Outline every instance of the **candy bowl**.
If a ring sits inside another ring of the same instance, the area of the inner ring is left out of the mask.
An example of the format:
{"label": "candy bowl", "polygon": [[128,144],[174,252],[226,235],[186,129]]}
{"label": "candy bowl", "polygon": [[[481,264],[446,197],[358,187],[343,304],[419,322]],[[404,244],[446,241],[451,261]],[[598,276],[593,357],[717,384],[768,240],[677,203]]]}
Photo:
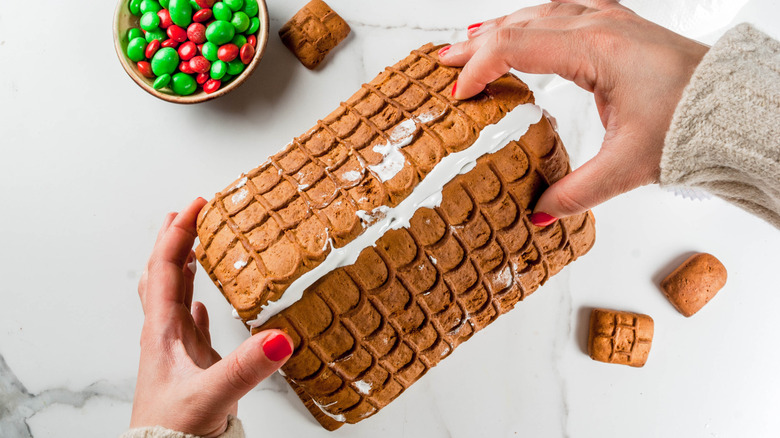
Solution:
{"label": "candy bowl", "polygon": [[199,103],[225,95],[242,84],[253,72],[265,52],[269,34],[269,19],[265,0],[119,0],[115,13],[113,29],[115,50],[122,66],[133,81],[150,94],[169,102],[184,104]]}

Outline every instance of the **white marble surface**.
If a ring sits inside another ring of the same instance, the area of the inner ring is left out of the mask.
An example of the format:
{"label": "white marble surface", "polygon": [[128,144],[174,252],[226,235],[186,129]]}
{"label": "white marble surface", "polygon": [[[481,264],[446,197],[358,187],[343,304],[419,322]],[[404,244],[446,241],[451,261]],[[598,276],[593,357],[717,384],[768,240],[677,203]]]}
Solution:
{"label": "white marble surface", "polygon": [[[112,1],[78,4],[54,0],[0,3],[0,237],[0,437],[102,437],[119,435],[128,424],[139,350],[138,341],[142,316],[135,289],[163,215],[202,194],[205,198],[300,134],[383,68],[427,41],[444,42],[463,38],[468,24],[511,11],[532,1],[402,0],[390,1],[330,0],[353,27],[353,33],[318,72],[306,71],[284,48],[274,33],[305,1],[271,0],[272,36],[266,56],[252,79],[237,92],[211,103],[182,108],[151,98],[126,77],[114,55],[111,39]],[[772,436],[780,430],[779,319],[780,293],[777,278],[779,231],[720,200],[691,202],[649,186],[596,208],[598,242],[590,253],[467,344],[378,415],[330,435],[319,427],[279,376],[267,380],[243,400],[239,411],[250,436],[372,436],[377,437],[570,436],[705,437]],[[750,21],[779,38],[780,5],[772,0],[633,1],[624,3],[685,35],[711,42],[736,21]],[[638,369],[592,362],[583,351],[587,313],[594,305],[649,313],[657,323],[649,364]],[[655,286],[659,273],[684,254],[702,250],[717,254],[729,269],[729,284],[706,308],[689,320],[678,314]],[[536,91],[538,102],[557,117],[564,141],[577,166],[595,153],[603,133],[591,96],[574,86],[523,75]],[[203,272],[196,279],[196,297],[210,308],[215,346],[224,354],[247,336]]]}

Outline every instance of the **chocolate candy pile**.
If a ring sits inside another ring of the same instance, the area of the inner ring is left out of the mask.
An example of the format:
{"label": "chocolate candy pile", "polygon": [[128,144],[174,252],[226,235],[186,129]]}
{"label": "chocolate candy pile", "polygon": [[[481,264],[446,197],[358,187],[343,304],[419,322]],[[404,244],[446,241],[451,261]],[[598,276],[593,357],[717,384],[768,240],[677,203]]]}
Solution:
{"label": "chocolate candy pile", "polygon": [[212,93],[241,73],[254,57],[257,43],[256,35],[260,25],[258,0],[129,0],[128,5],[132,14],[140,17],[140,28],[130,28],[127,34],[128,43],[126,51],[128,58],[135,62],[139,72],[147,78],[154,78],[153,88],[158,90],[167,86],[176,94],[184,96],[194,93],[200,85],[206,93]]}

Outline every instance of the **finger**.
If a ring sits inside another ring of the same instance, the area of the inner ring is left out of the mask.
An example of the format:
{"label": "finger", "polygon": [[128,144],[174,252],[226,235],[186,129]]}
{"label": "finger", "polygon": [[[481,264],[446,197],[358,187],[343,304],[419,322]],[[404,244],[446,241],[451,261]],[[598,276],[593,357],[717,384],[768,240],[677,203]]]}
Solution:
{"label": "finger", "polygon": [[148,271],[146,268],[143,272],[141,277],[139,281],[138,290],[138,294],[145,314],[146,310],[146,293],[147,285]]}
{"label": "finger", "polygon": [[535,206],[531,221],[534,225],[541,226],[549,225],[557,219],[584,212],[618,195],[653,181],[652,172],[646,162],[652,162],[652,158],[643,156],[633,151],[642,150],[638,143],[641,139],[625,135],[617,135],[611,140],[605,141],[601,151],[592,159],[568,175],[553,184],[544,192]]}
{"label": "finger", "polygon": [[553,2],[531,7],[524,8],[505,16],[472,25],[468,27],[468,38],[474,38],[498,27],[509,26],[519,23],[554,16],[575,16],[594,11],[584,6],[576,4],[558,3]]}
{"label": "finger", "polygon": [[211,344],[211,340],[209,324],[209,318],[207,310],[205,306],[201,302],[195,301],[192,305],[192,309],[191,311],[195,324],[203,335],[207,341],[210,346]]}
{"label": "finger", "polygon": [[155,247],[152,257],[164,262],[171,263],[179,267],[183,266],[196,238],[195,223],[198,213],[207,202],[202,198],[198,198],[176,216],[158,243]]}
{"label": "finger", "polygon": [[155,243],[156,246],[164,235],[166,231],[167,231],[171,224],[178,214],[177,212],[169,212],[164,219],[163,224],[158,233]]}
{"label": "finger", "polygon": [[[453,96],[458,99],[465,99],[480,93],[487,84],[497,79],[512,68],[528,73],[557,74],[567,79],[574,80],[581,86],[584,80],[592,80],[592,73],[584,51],[577,48],[579,44],[569,31],[562,30],[511,27],[498,29],[475,40],[470,40],[461,45],[457,45],[445,52],[443,62],[454,66],[467,58],[465,65],[459,76]],[[555,18],[560,26],[572,18]],[[477,47],[473,55],[467,53]],[[585,75],[579,80],[574,75]]]}
{"label": "finger", "polygon": [[193,296],[194,279],[197,265],[194,252],[190,251],[187,261],[182,269],[182,273],[184,280],[185,295],[184,299],[184,303],[189,310],[190,310]]}
{"label": "finger", "polygon": [[[157,245],[177,215],[179,213],[171,212],[166,215],[164,219],[163,224],[160,229],[156,238],[155,245]],[[139,281],[138,292],[140,299],[142,303],[142,307],[145,308],[145,303],[146,287],[148,276],[148,268],[145,268]]]}
{"label": "finger", "polygon": [[187,296],[187,287],[191,285],[191,279],[186,279],[182,274],[196,236],[195,227],[195,222],[198,213],[206,202],[201,197],[190,204],[187,208],[177,215],[155,248],[148,264],[148,274],[146,300],[148,310],[157,309],[164,313],[169,313],[171,305],[185,304]]}
{"label": "finger", "polygon": [[612,8],[620,8],[627,9],[621,5],[620,6],[619,0],[550,0],[556,3],[575,4],[583,6],[594,9],[602,10]]}
{"label": "finger", "polygon": [[272,374],[289,358],[293,351],[292,340],[283,332],[279,330],[267,330],[250,337],[229,355],[206,370],[204,386],[214,397],[213,402],[219,406],[229,405],[237,401],[263,380]]}

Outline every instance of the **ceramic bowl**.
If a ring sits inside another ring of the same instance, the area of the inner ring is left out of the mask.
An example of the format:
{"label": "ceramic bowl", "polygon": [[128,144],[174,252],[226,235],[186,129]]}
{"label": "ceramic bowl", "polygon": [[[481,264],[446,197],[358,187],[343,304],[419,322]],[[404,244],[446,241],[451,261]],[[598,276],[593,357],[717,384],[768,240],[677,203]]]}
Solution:
{"label": "ceramic bowl", "polygon": [[130,28],[139,28],[139,17],[132,15],[128,7],[128,0],[119,0],[114,16],[113,33],[115,50],[121,64],[125,71],[136,84],[150,94],[165,101],[182,104],[191,104],[204,102],[224,95],[239,87],[253,72],[262,58],[265,51],[269,35],[269,19],[267,6],[265,0],[258,0],[259,10],[260,27],[256,34],[257,42],[256,51],[254,57],[241,74],[212,94],[205,93],[200,85],[197,92],[187,96],[181,96],[174,93],[168,88],[156,90],[152,87],[154,79],[144,77],[138,70],[135,63],[126,56],[126,49],[128,44],[127,33]]}

